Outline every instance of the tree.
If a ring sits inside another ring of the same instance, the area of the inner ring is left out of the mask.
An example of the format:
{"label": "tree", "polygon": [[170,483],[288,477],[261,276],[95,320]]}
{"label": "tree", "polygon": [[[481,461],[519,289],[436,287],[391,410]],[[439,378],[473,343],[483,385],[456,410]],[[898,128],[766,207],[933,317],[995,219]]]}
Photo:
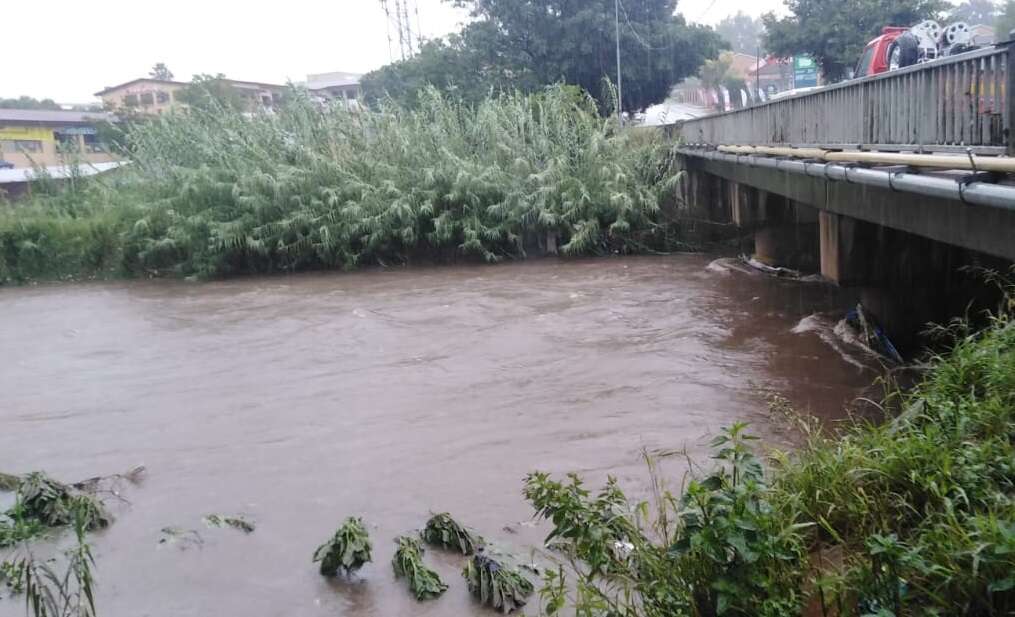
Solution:
{"label": "tree", "polygon": [[167,81],[172,81],[174,77],[173,73],[168,68],[164,63],[160,62],[155,64],[149,74],[152,79]]}
{"label": "tree", "polygon": [[51,99],[37,99],[27,96],[21,96],[17,98],[0,98],[0,108],[7,109],[27,109],[50,110],[60,110],[61,108],[56,102]]}
{"label": "tree", "polygon": [[759,53],[764,33],[764,26],[761,19],[755,19],[739,10],[735,15],[728,16],[718,23],[715,29],[718,35],[728,42],[733,51],[746,54],[755,55]]}
{"label": "tree", "polygon": [[1008,40],[1010,31],[1015,30],[1015,0],[1006,0],[998,15],[994,24],[996,35],[996,40],[1001,41]]}
{"label": "tree", "polygon": [[227,82],[224,74],[220,73],[215,75],[207,74],[194,75],[191,83],[179,91],[179,99],[192,108],[224,107],[239,110],[245,110],[247,106],[241,94]]}
{"label": "tree", "polygon": [[807,53],[817,61],[826,79],[834,81],[846,77],[849,69],[854,66],[867,42],[879,34],[883,26],[891,25],[909,26],[926,19],[937,17],[943,6],[941,0],[851,0],[847,2],[840,0],[786,0],[786,5],[791,15],[780,19],[770,12],[762,17],[765,27],[765,46],[771,53],[785,57]]}
{"label": "tree", "polygon": [[[580,86],[598,99],[603,110],[612,108],[612,94],[604,86],[604,80],[616,81],[616,42],[614,0],[444,0],[469,9],[473,20],[459,33],[441,41],[430,41],[415,58],[388,66],[366,76],[362,82],[369,100],[386,95],[409,101],[422,83],[431,83],[444,91],[456,93],[467,100],[483,96],[491,90],[533,91],[545,85],[561,82]],[[722,42],[710,28],[687,24],[682,16],[675,15],[676,0],[624,0],[620,16],[624,109],[640,109],[665,98],[671,86],[695,71],[705,59],[716,56]]]}
{"label": "tree", "polygon": [[962,21],[966,22],[970,25],[987,24],[993,24],[999,13],[999,8],[993,0],[967,0],[966,2],[955,7],[949,14],[949,21]]}

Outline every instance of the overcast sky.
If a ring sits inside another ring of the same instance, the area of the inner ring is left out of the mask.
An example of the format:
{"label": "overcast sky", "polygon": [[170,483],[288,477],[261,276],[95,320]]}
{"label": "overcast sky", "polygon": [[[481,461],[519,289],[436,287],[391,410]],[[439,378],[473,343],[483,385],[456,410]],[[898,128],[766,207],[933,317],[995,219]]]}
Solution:
{"label": "overcast sky", "polygon": [[[268,2],[261,0],[173,0],[155,3],[150,0],[48,0],[44,3],[21,0],[3,0],[3,54],[0,58],[0,98],[27,95],[70,103],[93,102],[95,91],[145,75],[156,62],[164,62],[179,80],[187,81],[196,73],[222,73],[233,79],[279,83],[304,80],[307,73],[338,71],[366,72],[389,62],[386,19],[378,0],[291,0]],[[782,0],[680,0],[679,9],[689,20],[712,24],[739,9],[753,15],[782,8]],[[420,28],[426,36],[435,37],[456,30],[465,16],[440,0],[418,0]]]}

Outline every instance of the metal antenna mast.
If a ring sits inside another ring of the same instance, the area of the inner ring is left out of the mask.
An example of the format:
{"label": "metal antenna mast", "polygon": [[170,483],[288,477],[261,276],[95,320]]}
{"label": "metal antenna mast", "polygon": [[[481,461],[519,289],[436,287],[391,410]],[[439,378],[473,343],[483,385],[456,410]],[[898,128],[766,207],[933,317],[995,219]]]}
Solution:
{"label": "metal antenna mast", "polygon": [[391,33],[391,15],[388,0],[379,0],[386,17],[387,36],[389,55],[389,61],[394,61],[393,48],[393,41]]}
{"label": "metal antenna mast", "polygon": [[393,24],[398,34],[398,45],[401,59],[406,60],[413,56],[416,52],[420,42],[419,33],[414,33],[410,16],[412,11],[416,12],[417,22],[419,18],[418,5],[412,0],[393,0],[394,6],[390,6],[388,0],[380,0],[383,9],[387,18],[388,24],[389,54],[393,61],[393,39],[391,35],[391,28]]}

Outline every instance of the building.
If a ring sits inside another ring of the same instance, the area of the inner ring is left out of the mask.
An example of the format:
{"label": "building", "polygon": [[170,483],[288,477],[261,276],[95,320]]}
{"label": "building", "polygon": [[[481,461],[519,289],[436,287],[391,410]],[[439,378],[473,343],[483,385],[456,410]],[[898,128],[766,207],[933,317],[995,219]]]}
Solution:
{"label": "building", "polygon": [[188,84],[183,82],[145,78],[140,78],[114,86],[108,87],[94,94],[102,100],[104,108],[113,111],[131,110],[147,114],[160,114],[171,109],[184,105],[181,94]]}
{"label": "building", "polygon": [[0,160],[13,164],[15,168],[45,167],[63,164],[72,158],[83,163],[103,163],[115,160],[101,140],[99,134],[99,124],[114,119],[109,113],[71,111],[0,109]]}
{"label": "building", "polygon": [[996,32],[994,27],[984,24],[979,24],[970,26],[970,33],[972,37],[974,45],[983,46],[992,45],[997,42]]}
{"label": "building", "polygon": [[763,66],[765,61],[755,56],[738,52],[730,53],[730,66],[728,70],[728,74],[745,80],[749,73],[757,70],[759,66]]}
{"label": "building", "polygon": [[313,74],[307,75],[306,87],[312,94],[325,99],[345,101],[350,107],[358,105],[362,97],[362,92],[360,84],[361,74],[342,72],[329,72],[331,73]]}
{"label": "building", "polygon": [[[94,95],[101,99],[105,108],[114,112],[132,111],[144,114],[155,115],[186,106],[186,94],[189,83],[149,78],[141,78],[103,89]],[[279,104],[289,86],[227,79],[215,80],[226,87],[230,88],[242,98],[249,111],[253,111],[260,108],[269,108]]]}
{"label": "building", "polygon": [[792,60],[787,58],[772,58],[766,60],[758,70],[749,70],[745,81],[751,89],[758,87],[769,96],[776,93],[794,89],[794,71]]}

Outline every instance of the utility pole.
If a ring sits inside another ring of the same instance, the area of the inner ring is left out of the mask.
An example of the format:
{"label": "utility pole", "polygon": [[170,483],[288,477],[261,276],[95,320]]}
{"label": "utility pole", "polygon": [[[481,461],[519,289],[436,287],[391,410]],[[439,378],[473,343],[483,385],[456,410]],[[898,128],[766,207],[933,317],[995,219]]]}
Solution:
{"label": "utility pole", "polygon": [[623,124],[623,97],[621,67],[620,36],[619,17],[619,0],[615,0],[615,16],[616,40],[617,83],[618,105],[617,111],[619,124]]}

